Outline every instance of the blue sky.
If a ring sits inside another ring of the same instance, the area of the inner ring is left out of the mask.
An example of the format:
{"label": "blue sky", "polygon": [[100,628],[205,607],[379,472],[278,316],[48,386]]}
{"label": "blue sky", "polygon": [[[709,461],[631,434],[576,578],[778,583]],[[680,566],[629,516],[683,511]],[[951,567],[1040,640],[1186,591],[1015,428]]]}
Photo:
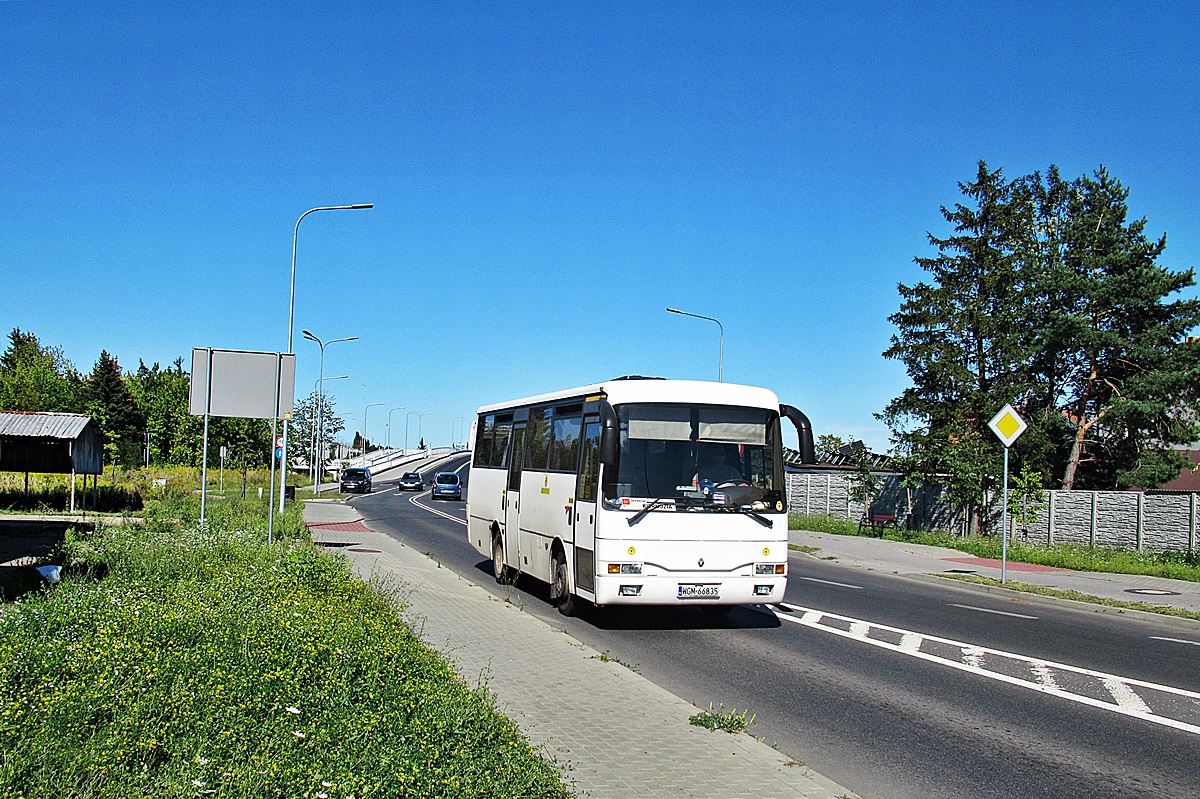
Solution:
{"label": "blue sky", "polygon": [[926,232],[947,233],[938,206],[953,204],[981,158],[1013,177],[1057,164],[1069,179],[1104,165],[1131,190],[1130,211],[1169,240],[1161,264],[1180,270],[1200,264],[1199,15],[1196,4],[1064,3],[697,3],[143,3],[91,4],[4,0],[0,10],[0,328],[31,331],[87,372],[105,348],[126,368],[186,359],[194,347],[286,350],[292,234],[298,216],[314,206],[372,202],[373,210],[312,213],[299,227],[295,309],[298,395],[308,394],[317,378],[318,348],[299,333],[360,339],[326,347],[325,374],[350,376],[327,384],[350,428],[360,430],[366,405],[370,439],[401,444],[407,410],[426,411],[421,432],[435,446],[460,438],[477,406],[628,374],[716,380],[719,338],[715,324],[665,313],[667,305],[722,320],[725,380],[768,387],[809,414],[816,430],[887,448],[887,430],[872,417],[908,384],[901,364],[883,360],[899,299],[895,284],[923,278],[912,258],[928,253]]}

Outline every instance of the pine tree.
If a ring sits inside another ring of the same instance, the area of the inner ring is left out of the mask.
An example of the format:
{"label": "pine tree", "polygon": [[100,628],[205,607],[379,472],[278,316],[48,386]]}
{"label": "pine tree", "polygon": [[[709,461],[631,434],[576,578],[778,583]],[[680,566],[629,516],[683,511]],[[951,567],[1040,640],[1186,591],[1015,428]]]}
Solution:
{"label": "pine tree", "polygon": [[956,233],[945,239],[929,236],[938,256],[915,259],[932,276],[932,282],[900,287],[902,306],[890,319],[899,329],[885,355],[903,361],[914,384],[879,415],[892,429],[898,464],[909,478],[945,482],[951,496],[970,508],[986,496],[992,476],[999,473],[1000,446],[985,424],[1006,403],[1012,403],[1031,426],[1014,447],[1013,469],[1048,485],[1060,474],[1062,488],[1154,487],[1177,475],[1183,459],[1170,445],[1200,441],[1200,344],[1187,343],[1186,333],[1200,324],[1200,301],[1177,299],[1178,292],[1195,284],[1192,270],[1177,273],[1156,264],[1166,240],[1151,241],[1144,236],[1145,219],[1127,223],[1127,191],[1103,169],[1067,183],[1055,167],[1008,182],[980,162],[975,182],[959,186],[972,203],[941,211]]}
{"label": "pine tree", "polygon": [[1055,301],[1043,323],[1045,346],[1061,355],[1062,369],[1038,376],[1050,387],[1048,394],[1063,409],[1061,426],[1067,435],[1062,487],[1069,490],[1082,481],[1087,487],[1154,487],[1176,476],[1187,460],[1169,446],[1200,440],[1200,427],[1192,411],[1200,398],[1200,345],[1185,342],[1188,331],[1200,324],[1200,300],[1169,299],[1194,284],[1194,271],[1174,272],[1157,264],[1167,244],[1164,236],[1153,242],[1145,236],[1146,219],[1127,222],[1127,190],[1103,168],[1072,183],[1066,198],[1068,217],[1063,229],[1062,258],[1048,271]]}
{"label": "pine tree", "polygon": [[118,363],[106,351],[102,351],[90,375],[84,382],[83,393],[86,412],[93,417],[99,428],[107,460],[111,465],[136,463],[141,444],[142,418],[136,403],[127,386]]}
{"label": "pine tree", "polygon": [[1027,396],[1031,388],[1027,367],[1032,347],[1025,312],[1028,295],[1036,291],[1038,278],[1032,222],[1036,212],[1035,195],[1025,178],[1010,183],[980,160],[975,182],[959,186],[971,205],[957,204],[953,210],[941,207],[942,216],[955,227],[948,238],[928,237],[938,255],[914,259],[931,276],[931,282],[898,287],[903,299],[900,310],[889,319],[899,329],[883,356],[903,361],[913,385],[889,403],[881,416],[889,425],[907,470],[927,476],[940,475],[953,498],[967,508],[973,530],[978,524],[977,510],[999,469],[1000,447],[985,425],[1005,403]]}

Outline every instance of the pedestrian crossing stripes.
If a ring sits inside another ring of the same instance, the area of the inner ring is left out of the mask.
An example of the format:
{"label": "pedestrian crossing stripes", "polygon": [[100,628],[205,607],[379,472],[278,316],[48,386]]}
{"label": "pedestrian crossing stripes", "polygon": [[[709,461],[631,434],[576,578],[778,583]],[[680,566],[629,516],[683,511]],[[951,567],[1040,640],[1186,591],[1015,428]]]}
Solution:
{"label": "pedestrian crossing stripes", "polygon": [[938,637],[808,608],[779,604],[775,616],[781,620],[847,638],[1013,685],[1194,734],[1200,734],[1200,693]]}

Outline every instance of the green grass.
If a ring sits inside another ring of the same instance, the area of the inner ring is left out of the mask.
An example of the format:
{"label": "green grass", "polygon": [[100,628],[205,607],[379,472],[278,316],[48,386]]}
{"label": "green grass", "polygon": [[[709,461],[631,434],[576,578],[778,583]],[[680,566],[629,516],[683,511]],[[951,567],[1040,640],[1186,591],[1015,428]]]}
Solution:
{"label": "green grass", "polygon": [[[201,469],[174,466],[145,469],[107,469],[98,477],[95,493],[88,487],[88,511],[126,515],[140,515],[145,505],[170,494],[199,492],[201,482]],[[13,513],[63,514],[69,511],[70,477],[62,474],[31,474],[27,488],[23,474],[0,473],[0,512]],[[247,475],[245,489],[248,499],[257,499],[261,487],[264,499],[270,495],[272,484],[269,469],[251,470]],[[226,469],[224,477],[224,496],[240,499],[243,488],[241,471]],[[297,488],[297,498],[311,495],[311,483],[303,473],[290,472],[287,483]],[[207,482],[210,497],[218,497],[221,487],[220,471],[210,467]],[[76,481],[76,515],[83,511],[83,477]],[[155,482],[165,482],[165,488]],[[276,473],[274,486],[278,489]],[[322,493],[337,495],[335,491]]]}
{"label": "green grass", "polygon": [[264,544],[265,503],[211,502],[203,532],[192,520],[198,512],[191,496],[177,494],[147,507],[145,527],[104,527],[87,538],[71,534],[64,548],[74,567],[61,583],[0,608],[0,795],[8,797],[319,797],[566,797],[557,769],[533,750],[512,722],[498,712],[484,689],[470,689],[400,621],[388,591],[353,578],[344,559],[318,551],[308,540],[294,503],[278,521],[276,545]]}
{"label": "green grass", "polygon": [[[1009,540],[1007,560],[1084,571],[1143,575],[1200,582],[1200,553],[1138,551],[1073,544],[1059,544],[1052,546],[1038,546]],[[979,557],[1001,558],[1002,542],[998,536],[981,536],[963,537],[940,532],[884,528],[882,538],[956,549]],[[789,528],[845,535],[871,535],[865,527],[860,534],[857,522],[831,517],[790,514]]]}
{"label": "green grass", "polygon": [[723,704],[714,710],[710,702],[709,708],[690,717],[689,722],[692,726],[702,727],[714,731],[720,730],[731,734],[744,732],[755,723],[756,715],[751,715],[745,710],[739,713],[735,710],[725,711]]}

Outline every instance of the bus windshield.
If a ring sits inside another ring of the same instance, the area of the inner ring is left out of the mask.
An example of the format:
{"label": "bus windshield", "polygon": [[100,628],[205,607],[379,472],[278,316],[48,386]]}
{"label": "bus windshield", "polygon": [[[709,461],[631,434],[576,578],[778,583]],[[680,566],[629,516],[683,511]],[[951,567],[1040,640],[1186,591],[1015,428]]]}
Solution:
{"label": "bus windshield", "polygon": [[755,502],[764,501],[772,504],[782,498],[782,479],[776,457],[779,446],[779,416],[767,409],[714,405],[646,403],[618,405],[615,409],[619,422],[619,446],[615,480],[605,479],[608,499],[635,498],[655,499],[692,497],[729,486],[747,486]]}

